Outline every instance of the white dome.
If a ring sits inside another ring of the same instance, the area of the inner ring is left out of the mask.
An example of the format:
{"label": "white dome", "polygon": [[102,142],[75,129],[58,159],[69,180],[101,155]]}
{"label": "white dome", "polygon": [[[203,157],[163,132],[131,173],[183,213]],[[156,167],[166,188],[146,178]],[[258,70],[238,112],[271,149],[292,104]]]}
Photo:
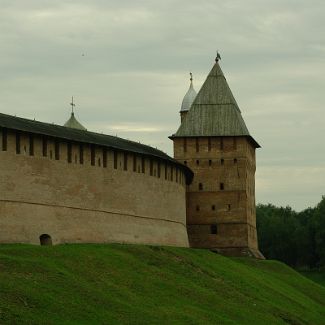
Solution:
{"label": "white dome", "polygon": [[189,110],[197,94],[193,87],[192,78],[191,76],[191,81],[190,86],[188,90],[183,99],[181,107],[181,112],[184,112]]}

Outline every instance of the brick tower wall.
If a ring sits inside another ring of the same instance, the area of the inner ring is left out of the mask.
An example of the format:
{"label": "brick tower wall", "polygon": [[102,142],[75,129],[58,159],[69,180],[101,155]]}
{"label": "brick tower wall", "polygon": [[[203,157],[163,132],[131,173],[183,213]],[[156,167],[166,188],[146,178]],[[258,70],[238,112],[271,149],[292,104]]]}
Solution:
{"label": "brick tower wall", "polygon": [[261,257],[258,251],[256,227],[255,198],[255,149],[247,137],[186,137],[182,138],[174,138],[174,155],[175,159],[191,168],[194,173],[193,183],[187,187],[187,227],[191,247],[208,248],[216,250],[229,255],[250,255]]}

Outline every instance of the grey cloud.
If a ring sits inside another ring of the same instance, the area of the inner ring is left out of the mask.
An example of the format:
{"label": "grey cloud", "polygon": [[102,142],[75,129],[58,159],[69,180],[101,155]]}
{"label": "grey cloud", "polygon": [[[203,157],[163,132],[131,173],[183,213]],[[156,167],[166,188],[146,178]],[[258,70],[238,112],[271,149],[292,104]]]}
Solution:
{"label": "grey cloud", "polygon": [[257,189],[257,201],[290,204],[299,209],[315,203],[325,191],[321,185],[325,183],[323,141],[325,137],[324,118],[324,63],[325,42],[324,25],[325,3],[319,0],[309,1],[252,0],[208,1],[115,1],[94,0],[66,1],[32,0],[26,1],[2,0],[0,11],[0,111],[61,124],[68,118],[71,94],[76,97],[78,119],[91,130],[119,135],[156,146],[172,155],[172,143],[167,137],[178,129],[180,103],[188,87],[188,72],[193,71],[195,88],[199,89],[212,66],[216,49],[220,50],[222,57],[221,65],[251,133],[262,146],[258,152]]}

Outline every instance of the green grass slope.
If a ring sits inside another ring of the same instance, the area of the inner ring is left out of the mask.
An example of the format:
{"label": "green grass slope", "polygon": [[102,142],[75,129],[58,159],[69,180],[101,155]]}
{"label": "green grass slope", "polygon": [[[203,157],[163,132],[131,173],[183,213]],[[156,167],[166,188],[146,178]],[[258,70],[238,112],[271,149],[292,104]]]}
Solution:
{"label": "green grass slope", "polygon": [[273,261],[262,261],[246,258],[227,258],[205,250],[112,244],[110,245],[67,245],[48,247],[21,245],[0,245],[0,324],[206,324],[325,324],[325,288],[308,279],[281,263]]}
{"label": "green grass slope", "polygon": [[299,273],[310,279],[319,284],[325,287],[325,269],[320,270],[304,271],[300,271]]}

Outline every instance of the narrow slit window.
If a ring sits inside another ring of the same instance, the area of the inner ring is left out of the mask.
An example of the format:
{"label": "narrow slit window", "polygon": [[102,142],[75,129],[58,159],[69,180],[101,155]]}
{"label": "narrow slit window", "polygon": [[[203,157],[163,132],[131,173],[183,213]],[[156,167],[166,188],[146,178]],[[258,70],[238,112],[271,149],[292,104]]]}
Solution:
{"label": "narrow slit window", "polygon": [[199,152],[199,140],[200,139],[196,138],[196,152]]}
{"label": "narrow slit window", "polygon": [[34,136],[31,134],[29,137],[29,154],[30,156],[34,156]]}
{"label": "narrow slit window", "polygon": [[237,158],[234,159],[234,164],[237,164]]}
{"label": "narrow slit window", "polygon": [[200,161],[199,163],[199,160],[196,160],[196,165],[199,165]]}
{"label": "narrow slit window", "polygon": [[7,151],[7,129],[2,129],[2,151]]}
{"label": "narrow slit window", "polygon": [[128,166],[128,157],[127,153],[124,153],[124,159],[123,168],[126,172],[128,168],[127,164]]}
{"label": "narrow slit window", "polygon": [[199,183],[199,190],[203,190],[203,184],[201,183]]}
{"label": "narrow slit window", "polygon": [[84,153],[83,146],[81,143],[79,146],[79,163],[82,164],[84,163]]}
{"label": "narrow slit window", "polygon": [[224,183],[220,183],[220,190],[224,190]]}
{"label": "narrow slit window", "polygon": [[200,206],[198,204],[196,207],[196,211],[200,211]]}
{"label": "narrow slit window", "polygon": [[220,150],[223,150],[224,148],[224,142],[222,137],[220,140]]}
{"label": "narrow slit window", "polygon": [[19,154],[20,154],[20,140],[21,136],[20,138],[20,133],[17,132],[16,135],[16,153]]}
{"label": "narrow slit window", "polygon": [[209,160],[209,166],[212,166],[212,160]]}
{"label": "narrow slit window", "polygon": [[214,212],[216,208],[215,205],[212,205],[212,209]]}
{"label": "narrow slit window", "polygon": [[91,165],[94,166],[95,166],[95,146],[93,145],[92,144],[90,150],[91,148]]}
{"label": "narrow slit window", "polygon": [[47,139],[48,138],[44,137],[42,139],[42,151],[43,157],[47,157]]}
{"label": "narrow slit window", "polygon": [[57,140],[55,140],[55,160],[59,160],[60,158],[60,148],[59,141]]}
{"label": "narrow slit window", "polygon": [[228,211],[232,210],[231,209],[231,205],[229,203],[228,205],[227,208],[228,206]]}
{"label": "narrow slit window", "polygon": [[222,158],[220,162],[221,162],[221,165],[224,165],[224,159]]}
{"label": "narrow slit window", "polygon": [[67,145],[67,153],[68,163],[71,163],[72,161],[72,145],[73,144],[69,143]]}
{"label": "narrow slit window", "polygon": [[218,230],[217,228],[217,224],[214,224],[210,225],[210,233],[213,234],[217,234]]}

